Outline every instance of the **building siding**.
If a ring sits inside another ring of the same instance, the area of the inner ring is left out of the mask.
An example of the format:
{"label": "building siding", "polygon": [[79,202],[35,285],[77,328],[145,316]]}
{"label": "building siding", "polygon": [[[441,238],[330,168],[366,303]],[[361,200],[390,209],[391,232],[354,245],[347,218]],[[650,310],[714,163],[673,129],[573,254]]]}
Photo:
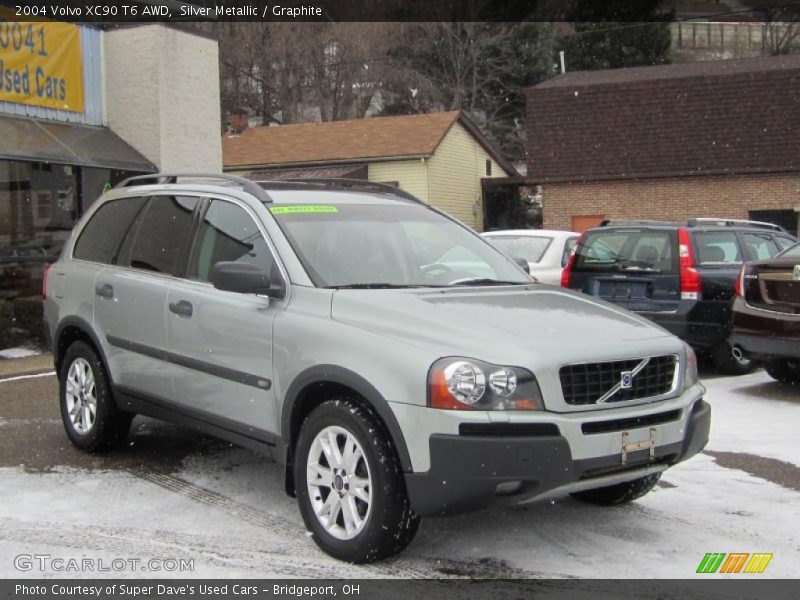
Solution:
{"label": "building siding", "polygon": [[217,42],[161,25],[156,24],[108,31],[103,35],[106,67],[106,94],[108,126],[163,171],[220,172],[222,163],[220,139],[221,123],[219,109],[218,54]]}
{"label": "building siding", "polygon": [[407,160],[378,162],[368,164],[368,177],[370,181],[396,184],[402,189],[430,203],[429,188],[429,159]]}
{"label": "building siding", "polygon": [[478,231],[483,231],[483,212],[481,179],[486,178],[486,160],[491,160],[491,177],[504,177],[509,175],[499,165],[461,124],[455,123],[439,145],[429,163],[430,203],[443,210]]}
{"label": "building siding", "polygon": [[573,215],[601,215],[605,218],[636,219],[683,220],[694,217],[748,218],[748,210],[793,209],[800,206],[800,173],[768,174],[646,179],[544,184],[543,189],[544,227],[548,229],[571,229]]}

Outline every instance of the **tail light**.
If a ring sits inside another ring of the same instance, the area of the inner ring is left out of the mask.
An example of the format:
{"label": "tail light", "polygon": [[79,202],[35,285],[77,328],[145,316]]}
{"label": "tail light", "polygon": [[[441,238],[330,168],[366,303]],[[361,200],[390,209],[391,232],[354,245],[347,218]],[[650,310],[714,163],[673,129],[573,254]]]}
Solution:
{"label": "tail light", "polygon": [[695,267],[695,263],[693,250],[689,234],[685,228],[681,227],[678,232],[679,244],[679,259],[680,295],[681,299],[696,300],[700,298],[701,286],[700,277]]}
{"label": "tail light", "polygon": [[47,287],[48,273],[53,263],[46,263],[43,268],[42,281],[42,288],[41,293],[43,301],[47,299]]}
{"label": "tail light", "polygon": [[735,282],[734,291],[735,295],[744,298],[744,281],[747,269],[746,265],[743,265],[737,278]]}
{"label": "tail light", "polygon": [[562,271],[560,285],[564,288],[569,288],[571,271],[574,265],[575,257],[584,239],[585,234],[582,234],[577,240],[573,248],[570,253],[567,264]]}

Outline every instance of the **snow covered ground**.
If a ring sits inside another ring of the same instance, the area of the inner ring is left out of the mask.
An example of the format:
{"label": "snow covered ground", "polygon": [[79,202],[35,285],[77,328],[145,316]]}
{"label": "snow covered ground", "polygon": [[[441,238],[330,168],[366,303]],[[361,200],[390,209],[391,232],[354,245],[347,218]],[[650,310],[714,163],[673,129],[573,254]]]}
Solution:
{"label": "snow covered ground", "polygon": [[[425,520],[415,541],[400,557],[377,565],[355,566],[334,561],[320,552],[306,534],[294,501],[283,494],[280,468],[263,457],[156,422],[143,420],[131,441],[167,456],[146,453],[86,460],[68,446],[58,420],[54,377],[0,383],[0,577],[60,577],[77,575],[52,570],[19,572],[13,562],[19,554],[48,554],[55,558],[91,558],[109,565],[115,559],[194,559],[194,572],[124,570],[94,574],[121,577],[492,577],[691,578],[706,552],[772,552],[774,557],[763,575],[726,577],[797,578],[800,574],[800,390],[773,382],[763,371],[744,377],[711,377],[705,380],[713,410],[712,440],[704,453],[668,471],[654,492],[631,505],[611,508],[588,506],[563,496],[517,507],[491,509],[461,517]],[[21,404],[42,406],[31,414],[5,408]],[[23,451],[5,440],[20,439],[23,432],[30,445]],[[175,450],[188,435],[192,446],[183,454]]]}

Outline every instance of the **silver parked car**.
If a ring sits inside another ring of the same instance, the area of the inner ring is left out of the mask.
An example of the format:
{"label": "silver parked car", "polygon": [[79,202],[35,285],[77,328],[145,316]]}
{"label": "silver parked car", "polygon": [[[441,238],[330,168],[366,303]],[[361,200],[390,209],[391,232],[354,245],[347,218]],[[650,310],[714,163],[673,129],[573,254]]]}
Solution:
{"label": "silver parked car", "polygon": [[533,229],[507,230],[487,232],[481,235],[493,245],[511,257],[525,259],[528,263],[530,274],[539,282],[548,284],[559,285],[561,280],[562,271],[566,266],[571,252],[580,234],[576,232],[568,231]]}
{"label": "silver parked car", "polygon": [[710,415],[690,347],[639,315],[571,291],[536,285],[511,259],[447,215],[390,186],[348,181],[257,183],[230,176],[161,175],[132,178],[104,195],[81,220],[46,280],[45,318],[60,383],[60,407],[67,435],[74,445],[89,452],[108,451],[126,438],[135,413],[185,423],[241,445],[271,453],[285,468],[285,488],[296,497],[306,525],[323,551],[349,562],[373,561],[399,552],[412,541],[422,517],[472,510],[498,500],[520,501],[559,491],[599,505],[632,501],[652,489],[665,469],[696,454],[707,443]]}

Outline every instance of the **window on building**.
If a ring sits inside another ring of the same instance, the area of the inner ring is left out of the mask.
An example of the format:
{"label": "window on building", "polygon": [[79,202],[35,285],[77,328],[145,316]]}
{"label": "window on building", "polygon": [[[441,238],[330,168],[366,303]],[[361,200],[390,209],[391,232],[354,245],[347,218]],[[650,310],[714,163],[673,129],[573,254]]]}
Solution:
{"label": "window on building", "polygon": [[229,202],[214,200],[205,215],[193,249],[187,275],[191,278],[209,282],[212,266],[218,262],[236,262],[254,265],[269,273],[273,270],[274,262],[270,249],[251,216],[240,207]]}
{"label": "window on building", "polygon": [[798,214],[791,208],[789,209],[753,210],[749,211],[748,215],[751,220],[761,221],[770,223],[781,226],[794,236],[798,231]]}
{"label": "window on building", "polygon": [[492,174],[492,161],[488,158],[485,162],[485,172],[486,176],[491,176]]}
{"label": "window on building", "polygon": [[191,229],[193,213],[198,202],[198,198],[190,197],[156,196],[151,199],[138,225],[136,225],[135,241],[132,245],[129,259],[120,252],[119,263],[138,269],[169,274],[174,272],[181,248],[186,241]]}
{"label": "window on building", "polygon": [[72,166],[33,162],[11,161],[2,160],[0,164],[0,301],[39,295],[41,291],[41,280],[45,265],[56,260],[78,217],[76,169]]}

